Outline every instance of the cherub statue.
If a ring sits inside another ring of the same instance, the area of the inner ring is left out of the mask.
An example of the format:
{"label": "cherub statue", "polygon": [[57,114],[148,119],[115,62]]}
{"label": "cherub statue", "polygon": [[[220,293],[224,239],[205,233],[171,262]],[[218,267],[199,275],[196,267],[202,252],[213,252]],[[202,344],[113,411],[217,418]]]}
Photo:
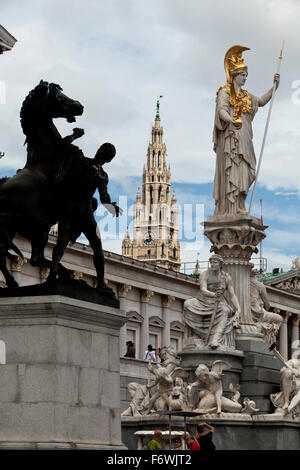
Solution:
{"label": "cherub statue", "polygon": [[128,384],[128,390],[132,399],[129,406],[121,415],[122,417],[127,416],[141,416],[146,406],[148,405],[150,397],[149,396],[149,392],[146,385],[139,384],[139,383],[132,382]]}
{"label": "cherub statue", "polygon": [[169,397],[173,390],[173,383],[176,378],[179,377],[183,378],[188,376],[188,373],[178,366],[169,373],[167,368],[162,367],[159,363],[157,368],[154,370],[151,364],[149,366],[149,370],[155,374],[155,379],[150,385],[146,385],[149,391],[154,387],[157,386],[157,390],[151,398],[147,407],[145,414],[149,414],[153,409],[161,410],[165,410],[169,409]]}
{"label": "cherub statue", "polygon": [[177,376],[175,380],[175,385],[171,391],[168,398],[168,409],[172,411],[180,411],[185,410],[188,408],[187,397],[187,385],[180,376]]}
{"label": "cherub statue", "polygon": [[[189,394],[190,402],[192,402],[195,397],[195,389],[200,386],[204,386],[206,387],[199,392],[200,401],[195,411],[210,413],[216,412],[220,417],[222,411],[235,413],[239,413],[242,409],[242,405],[236,401],[223,396],[223,389],[222,385],[223,371],[230,369],[230,365],[224,361],[218,360],[213,362],[211,370],[204,364],[200,364],[197,368],[195,372],[197,379],[198,380],[189,386]],[[234,392],[236,392],[235,388],[232,387]]]}
{"label": "cherub statue", "polygon": [[[176,353],[172,348],[163,347],[161,350],[161,356],[162,364],[157,364],[155,369],[149,360],[148,368],[155,376],[155,380],[151,383],[144,385],[133,382],[129,383],[128,388],[130,394],[132,398],[130,405],[122,414],[122,416],[139,416],[150,413],[153,409],[169,409],[168,400],[169,402],[169,396],[172,391],[176,377],[186,377],[188,374],[179,367],[180,361]],[[151,397],[150,390],[157,386],[158,388]],[[175,386],[179,386],[179,382],[175,382]]]}

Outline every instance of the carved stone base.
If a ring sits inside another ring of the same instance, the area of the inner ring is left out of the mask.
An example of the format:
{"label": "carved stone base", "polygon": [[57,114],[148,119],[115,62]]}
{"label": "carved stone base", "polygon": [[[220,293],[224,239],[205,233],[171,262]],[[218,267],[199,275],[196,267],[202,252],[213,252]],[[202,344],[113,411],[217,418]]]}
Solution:
{"label": "carved stone base", "polygon": [[120,379],[119,330],[126,320],[124,312],[114,308],[58,295],[10,298],[0,298],[1,339],[6,345],[7,363],[0,366],[1,379],[0,408],[0,449],[67,449],[126,449],[121,440],[120,411]]}
{"label": "carved stone base", "polygon": [[[300,446],[300,421],[289,419],[277,415],[255,415],[222,413],[222,417],[209,415],[200,415],[194,418],[186,418],[186,422],[187,428],[193,436],[196,432],[196,427],[199,422],[204,421],[213,426],[215,430],[213,437],[213,441],[217,450],[299,450]],[[122,418],[122,440],[129,450],[141,449],[147,449],[147,445],[149,441],[153,436],[154,430],[158,429],[169,432],[169,420],[167,416],[152,415],[140,418]],[[172,426],[172,432],[180,431],[184,433],[184,422],[183,417],[175,416],[171,420]],[[164,449],[168,448],[168,439],[161,439],[161,443]],[[149,436],[141,437],[141,432],[146,434],[145,431],[149,431]],[[173,442],[179,436],[172,436]]]}
{"label": "carved stone base", "polygon": [[210,216],[204,224],[204,233],[212,243],[211,251],[222,256],[224,263],[224,270],[230,274],[232,278],[235,292],[241,307],[241,313],[239,334],[245,336],[253,338],[262,339],[263,335],[259,331],[252,318],[250,307],[250,272],[253,265],[250,261],[252,255],[258,252],[257,246],[266,236],[264,231],[268,227],[262,225],[260,220],[246,214],[237,214],[239,215],[215,216]]}

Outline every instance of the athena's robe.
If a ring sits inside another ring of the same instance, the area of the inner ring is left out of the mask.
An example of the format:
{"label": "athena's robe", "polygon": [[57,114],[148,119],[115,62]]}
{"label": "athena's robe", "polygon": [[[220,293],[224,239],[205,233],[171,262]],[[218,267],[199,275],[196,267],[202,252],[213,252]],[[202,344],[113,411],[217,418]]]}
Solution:
{"label": "athena's robe", "polygon": [[245,202],[249,189],[255,178],[256,159],[252,139],[252,121],[257,111],[259,104],[259,98],[253,95],[249,94],[252,106],[252,113],[242,113],[242,125],[239,130],[232,123],[227,123],[220,118],[220,112],[224,109],[232,118],[234,113],[234,108],[230,103],[230,97],[225,88],[222,88],[218,94],[215,116],[214,130],[213,135],[214,149],[216,153],[216,164],[213,196],[215,200],[215,215],[231,214],[235,214],[241,211],[245,211]]}

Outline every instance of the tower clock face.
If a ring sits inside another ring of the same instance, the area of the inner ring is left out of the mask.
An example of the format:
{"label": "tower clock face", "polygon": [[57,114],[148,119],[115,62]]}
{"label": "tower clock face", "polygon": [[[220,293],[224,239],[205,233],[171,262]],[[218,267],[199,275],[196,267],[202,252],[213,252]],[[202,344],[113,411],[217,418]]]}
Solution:
{"label": "tower clock face", "polygon": [[154,238],[155,238],[152,232],[146,232],[144,235],[144,244],[146,245],[150,245],[154,242]]}

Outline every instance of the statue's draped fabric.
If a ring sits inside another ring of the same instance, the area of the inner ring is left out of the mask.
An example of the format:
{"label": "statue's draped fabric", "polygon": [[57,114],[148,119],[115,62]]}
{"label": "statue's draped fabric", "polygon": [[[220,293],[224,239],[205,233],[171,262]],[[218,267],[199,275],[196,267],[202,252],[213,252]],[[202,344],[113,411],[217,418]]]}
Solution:
{"label": "statue's draped fabric", "polygon": [[241,128],[236,128],[232,123],[227,123],[221,119],[220,114],[221,110],[225,110],[232,118],[234,113],[234,109],[230,102],[230,96],[225,88],[221,88],[218,94],[216,107],[214,129],[213,135],[214,149],[216,153],[216,166],[214,183],[215,215],[224,214],[235,214],[245,210],[245,201],[250,186],[253,182],[255,178],[256,159],[252,139],[252,121],[258,108],[259,98],[253,95],[249,94],[252,106],[252,114],[242,112],[242,124]]}
{"label": "statue's draped fabric", "polygon": [[[192,336],[202,339],[204,343],[207,338],[212,316],[216,305],[216,299],[205,294],[200,291],[197,297],[185,301],[184,306],[184,322],[190,329],[192,333]],[[217,337],[219,344],[228,347],[235,347],[234,334],[231,320],[232,316],[232,309],[224,296],[218,303],[217,309],[210,334],[210,337]],[[206,288],[214,293],[219,285],[208,280]]]}

